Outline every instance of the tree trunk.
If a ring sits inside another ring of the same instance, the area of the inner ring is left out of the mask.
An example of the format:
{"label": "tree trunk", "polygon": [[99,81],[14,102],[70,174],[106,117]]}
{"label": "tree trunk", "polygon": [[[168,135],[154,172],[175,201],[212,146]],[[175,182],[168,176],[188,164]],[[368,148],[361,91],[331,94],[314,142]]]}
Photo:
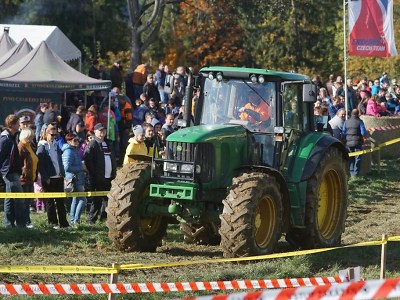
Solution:
{"label": "tree trunk", "polygon": [[140,35],[138,32],[137,28],[133,27],[132,26],[131,33],[132,42],[131,45],[131,69],[134,70],[139,64],[143,63],[142,60],[141,44]]}

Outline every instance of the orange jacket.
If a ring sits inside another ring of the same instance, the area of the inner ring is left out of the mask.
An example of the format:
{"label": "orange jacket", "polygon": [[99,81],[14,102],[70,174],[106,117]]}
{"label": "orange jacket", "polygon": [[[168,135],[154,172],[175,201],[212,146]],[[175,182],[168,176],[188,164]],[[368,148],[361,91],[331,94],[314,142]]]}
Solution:
{"label": "orange jacket", "polygon": [[139,85],[143,85],[146,83],[147,79],[147,70],[144,64],[141,64],[137,66],[133,73],[131,78],[133,83],[134,84]]}
{"label": "orange jacket", "polygon": [[[254,111],[260,114],[260,121],[262,121],[263,122],[269,119],[270,117],[270,111],[269,107],[267,103],[263,101],[261,101],[259,105],[255,107],[248,103],[244,106],[245,109],[249,109]],[[247,120],[252,123],[255,123],[260,122],[256,120],[255,119],[245,112],[242,112],[240,116],[240,119],[243,120]]]}

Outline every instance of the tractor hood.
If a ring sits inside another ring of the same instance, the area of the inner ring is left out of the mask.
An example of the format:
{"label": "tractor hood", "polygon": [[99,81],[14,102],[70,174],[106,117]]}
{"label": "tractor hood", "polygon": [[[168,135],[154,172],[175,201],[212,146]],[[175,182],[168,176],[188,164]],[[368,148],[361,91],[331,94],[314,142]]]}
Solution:
{"label": "tractor hood", "polygon": [[167,137],[167,141],[174,142],[198,143],[203,142],[211,142],[217,140],[223,140],[231,138],[246,138],[246,130],[242,125],[221,124],[216,125],[202,125],[191,127],[183,128],[171,134]]}

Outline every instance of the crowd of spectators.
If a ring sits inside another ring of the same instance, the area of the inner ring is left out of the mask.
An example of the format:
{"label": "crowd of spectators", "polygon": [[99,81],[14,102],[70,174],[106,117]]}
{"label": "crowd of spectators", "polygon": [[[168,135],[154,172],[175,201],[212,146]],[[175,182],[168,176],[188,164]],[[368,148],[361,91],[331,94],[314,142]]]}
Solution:
{"label": "crowd of spectators", "polygon": [[[183,67],[178,67],[174,73],[170,73],[167,65],[160,63],[156,71],[151,73],[148,64],[141,64],[123,80],[119,61],[115,61],[109,74],[95,60],[89,70],[89,76],[99,79],[111,79],[112,89],[110,93],[95,92],[84,102],[81,95],[74,94],[73,101],[68,103],[75,109],[69,114],[63,102],[61,106],[53,102],[41,103],[37,109],[35,118],[31,120],[27,115],[21,116],[9,115],[5,121],[0,138],[0,164],[5,192],[64,192],[67,181],[76,192],[89,191],[108,191],[111,186],[111,180],[115,177],[117,166],[134,161],[134,155],[152,156],[154,144],[157,148],[156,156],[163,156],[166,137],[177,129],[177,119],[182,117],[183,108],[182,104],[187,82],[187,76]],[[91,225],[98,220],[106,220],[107,197],[74,197],[72,198],[5,199],[4,206],[5,213],[4,226],[8,228],[18,227],[29,228],[33,227],[30,217],[30,212],[46,212],[49,226],[54,229],[63,228],[69,230],[81,223],[81,216],[84,211],[88,211],[87,223]],[[121,94],[124,81],[126,94]],[[108,104],[108,94],[112,101]]]}

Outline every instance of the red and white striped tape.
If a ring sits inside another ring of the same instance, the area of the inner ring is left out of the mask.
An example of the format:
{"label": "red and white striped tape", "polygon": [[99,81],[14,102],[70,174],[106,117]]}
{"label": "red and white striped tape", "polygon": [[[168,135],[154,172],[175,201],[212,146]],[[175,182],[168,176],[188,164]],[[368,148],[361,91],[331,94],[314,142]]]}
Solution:
{"label": "red and white striped tape", "polygon": [[180,300],[262,300],[266,299],[273,300],[289,300],[311,299],[315,300],[320,299],[327,300],[332,299],[344,299],[348,300],[352,299],[356,300],[400,297],[400,279],[388,279],[386,280],[379,280],[363,281],[343,283],[335,285],[314,287],[304,287],[275,290],[269,290],[247,293],[236,293],[228,295],[210,296],[204,296],[187,298],[183,298]]}
{"label": "red and white striped tape", "polygon": [[369,131],[383,131],[392,130],[399,129],[400,127],[400,125],[395,125],[393,126],[386,126],[371,128],[366,129]]}
{"label": "red and white striped tape", "polygon": [[270,289],[315,286],[322,286],[342,283],[348,281],[346,277],[338,276],[334,277],[325,277],[307,278],[285,279],[263,280],[246,280],[224,281],[203,282],[149,283],[113,284],[22,284],[18,285],[8,284],[0,284],[0,295],[7,295],[60,294],[106,294],[113,293],[117,294],[124,293],[143,293],[166,292],[195,291],[218,290],[256,289]]}

